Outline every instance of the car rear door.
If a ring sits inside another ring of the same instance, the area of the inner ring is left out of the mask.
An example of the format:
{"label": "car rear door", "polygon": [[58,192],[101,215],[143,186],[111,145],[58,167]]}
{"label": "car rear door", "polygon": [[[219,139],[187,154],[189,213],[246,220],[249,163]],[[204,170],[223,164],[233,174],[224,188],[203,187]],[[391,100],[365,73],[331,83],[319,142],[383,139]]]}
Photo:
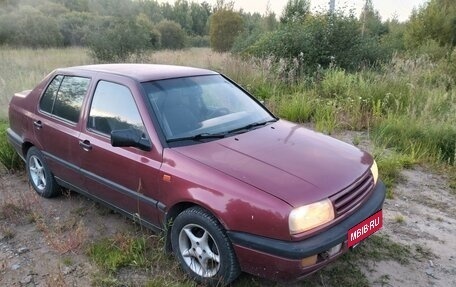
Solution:
{"label": "car rear door", "polygon": [[158,226],[157,194],[158,190],[157,182],[159,169],[161,165],[161,151],[153,147],[150,151],[132,147],[113,147],[109,138],[112,130],[133,129],[141,132],[144,139],[151,142],[150,132],[146,126],[148,126],[146,111],[139,108],[142,100],[140,93],[133,80],[121,77],[111,76],[111,81],[99,80],[96,85],[81,132],[79,139],[82,151],[81,158],[81,172],[85,179],[85,187],[91,195],[115,207],[120,211],[128,213],[145,220]]}
{"label": "car rear door", "polygon": [[82,181],[79,172],[80,159],[77,155],[79,151],[80,118],[84,100],[88,92],[91,81],[89,77],[59,74],[54,77],[44,92],[37,106],[37,111],[31,118],[34,128],[35,144],[43,153],[55,177],[59,180],[76,186]]}

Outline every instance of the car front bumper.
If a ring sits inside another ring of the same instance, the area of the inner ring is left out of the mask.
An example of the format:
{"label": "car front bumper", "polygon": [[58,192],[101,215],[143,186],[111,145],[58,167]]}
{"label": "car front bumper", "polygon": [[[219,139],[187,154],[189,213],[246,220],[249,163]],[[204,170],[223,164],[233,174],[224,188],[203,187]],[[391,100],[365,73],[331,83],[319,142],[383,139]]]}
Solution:
{"label": "car front bumper", "polygon": [[[354,213],[336,225],[314,236],[305,239],[301,241],[285,241],[263,237],[246,233],[228,231],[228,235],[233,243],[240,264],[243,271],[259,276],[282,281],[292,281],[308,275],[323,267],[348,250],[347,245],[347,234],[350,229],[382,208],[386,193],[385,185],[379,181],[369,199]],[[305,259],[318,254],[318,260],[315,264],[307,265]],[[337,252],[333,252],[336,247]]]}

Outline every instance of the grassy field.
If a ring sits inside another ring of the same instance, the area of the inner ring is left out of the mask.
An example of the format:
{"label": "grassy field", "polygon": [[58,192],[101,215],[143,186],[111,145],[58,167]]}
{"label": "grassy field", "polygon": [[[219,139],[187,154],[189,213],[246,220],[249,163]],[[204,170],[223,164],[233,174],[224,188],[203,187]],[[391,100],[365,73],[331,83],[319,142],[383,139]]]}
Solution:
{"label": "grassy field", "polygon": [[7,116],[7,109],[9,100],[15,92],[34,88],[43,78],[53,70],[59,67],[88,64],[92,61],[88,56],[85,50],[77,48],[61,49],[18,49],[0,48],[0,119],[5,119]]}

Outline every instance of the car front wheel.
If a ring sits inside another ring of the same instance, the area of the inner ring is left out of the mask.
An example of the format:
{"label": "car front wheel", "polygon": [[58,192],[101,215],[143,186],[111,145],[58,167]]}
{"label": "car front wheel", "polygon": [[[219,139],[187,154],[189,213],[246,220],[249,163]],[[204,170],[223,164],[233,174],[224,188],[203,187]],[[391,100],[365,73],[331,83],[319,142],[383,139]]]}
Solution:
{"label": "car front wheel", "polygon": [[41,196],[46,198],[55,197],[58,193],[58,186],[49,168],[46,163],[42,154],[37,148],[31,147],[27,153],[26,166],[29,179],[31,184],[36,192]]}
{"label": "car front wheel", "polygon": [[171,241],[173,250],[179,261],[183,269],[195,280],[201,283],[213,286],[225,286],[237,278],[240,273],[240,269],[232,245],[223,228],[214,216],[205,210],[199,207],[192,207],[184,211],[177,216],[172,226],[171,233]]}

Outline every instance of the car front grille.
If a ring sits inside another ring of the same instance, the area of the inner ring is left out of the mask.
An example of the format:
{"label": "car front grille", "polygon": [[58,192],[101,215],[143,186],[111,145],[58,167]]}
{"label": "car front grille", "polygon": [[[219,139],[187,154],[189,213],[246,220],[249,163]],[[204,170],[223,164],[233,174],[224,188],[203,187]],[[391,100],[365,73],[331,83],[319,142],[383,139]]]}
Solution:
{"label": "car front grille", "polygon": [[341,216],[350,211],[354,209],[360,204],[369,196],[372,191],[374,187],[374,183],[373,176],[369,170],[364,174],[355,182],[343,190],[336,194],[330,197],[335,209],[335,214],[336,218]]}

